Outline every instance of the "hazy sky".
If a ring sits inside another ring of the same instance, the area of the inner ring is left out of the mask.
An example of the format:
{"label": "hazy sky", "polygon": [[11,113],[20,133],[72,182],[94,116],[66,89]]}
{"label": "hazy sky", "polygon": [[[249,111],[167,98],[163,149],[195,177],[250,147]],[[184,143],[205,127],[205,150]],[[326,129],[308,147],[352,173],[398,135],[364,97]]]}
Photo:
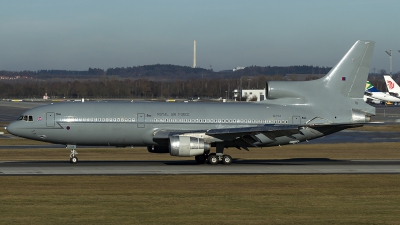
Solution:
{"label": "hazy sky", "polygon": [[293,0],[195,0],[115,0],[111,1],[93,0],[68,0],[61,1],[39,0],[3,0],[0,9],[0,70],[9,70],[13,71],[47,69],[85,70],[90,67],[106,69],[112,67],[123,67],[156,64],[170,64],[186,66],[193,66],[193,39],[197,41],[197,66],[209,69],[211,65],[215,71],[230,69],[239,66],[280,66],[299,65],[334,66],[357,39],[377,41],[370,71],[384,69],[389,72],[389,58],[385,51],[393,49],[393,72],[400,71],[400,37],[399,20],[400,0],[336,0],[332,1],[310,0],[297,1]]}

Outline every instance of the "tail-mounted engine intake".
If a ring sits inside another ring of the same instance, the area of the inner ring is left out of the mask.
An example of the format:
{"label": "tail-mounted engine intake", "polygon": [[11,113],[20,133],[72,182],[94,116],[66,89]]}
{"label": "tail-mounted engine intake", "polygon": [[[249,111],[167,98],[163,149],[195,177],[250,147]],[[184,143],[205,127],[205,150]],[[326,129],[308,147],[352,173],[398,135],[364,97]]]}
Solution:
{"label": "tail-mounted engine intake", "polygon": [[204,139],[194,138],[196,137],[182,136],[174,136],[170,137],[170,155],[175,156],[192,156],[201,155],[210,151],[210,146],[209,144],[204,142]]}
{"label": "tail-mounted engine intake", "polygon": [[297,85],[299,85],[299,82],[293,81],[289,82],[285,81],[270,81],[266,83],[266,98],[268,99],[289,98],[297,98],[301,97],[299,94],[299,90],[296,89]]}

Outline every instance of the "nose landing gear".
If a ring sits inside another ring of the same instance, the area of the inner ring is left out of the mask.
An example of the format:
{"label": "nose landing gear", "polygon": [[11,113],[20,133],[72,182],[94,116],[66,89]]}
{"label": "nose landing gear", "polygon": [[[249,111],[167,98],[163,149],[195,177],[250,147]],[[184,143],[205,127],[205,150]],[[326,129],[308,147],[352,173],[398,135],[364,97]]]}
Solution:
{"label": "nose landing gear", "polygon": [[75,156],[78,154],[76,150],[76,145],[67,145],[67,147],[65,148],[71,149],[70,158],[70,163],[75,164],[78,162],[78,158]]}

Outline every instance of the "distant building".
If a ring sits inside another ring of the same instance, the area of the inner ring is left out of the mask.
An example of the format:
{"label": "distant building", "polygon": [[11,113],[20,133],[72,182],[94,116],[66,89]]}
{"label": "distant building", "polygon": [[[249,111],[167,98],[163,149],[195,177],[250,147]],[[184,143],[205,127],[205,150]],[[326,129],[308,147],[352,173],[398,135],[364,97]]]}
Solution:
{"label": "distant building", "polygon": [[249,101],[261,101],[265,100],[265,88],[263,89],[245,89],[241,90],[235,89],[234,92],[233,91],[235,101],[244,101],[242,100]]}
{"label": "distant building", "polygon": [[245,67],[237,67],[233,69],[233,72],[236,72],[234,71],[245,69]]}
{"label": "distant building", "polygon": [[32,79],[32,77],[24,76],[0,76],[0,80],[8,80],[23,79]]}

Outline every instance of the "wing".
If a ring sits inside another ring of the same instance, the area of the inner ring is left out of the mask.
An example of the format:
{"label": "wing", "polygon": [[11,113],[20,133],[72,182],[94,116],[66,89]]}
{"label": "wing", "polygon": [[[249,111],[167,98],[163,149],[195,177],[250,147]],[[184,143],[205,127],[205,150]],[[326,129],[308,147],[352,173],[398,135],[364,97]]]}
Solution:
{"label": "wing", "polygon": [[210,142],[229,142],[234,143],[237,148],[243,148],[247,150],[247,147],[252,146],[257,147],[256,143],[265,143],[265,140],[261,141],[258,136],[261,134],[268,138],[269,142],[275,142],[277,137],[286,136],[294,138],[292,135],[300,133],[298,125],[263,125],[261,126],[246,127],[236,128],[224,128],[204,130],[157,130],[153,135],[153,140],[158,143],[162,143],[171,136],[182,135],[192,136],[206,139]]}
{"label": "wing", "polygon": [[[299,129],[299,125],[265,125],[261,126],[249,127],[237,128],[210,129],[205,134],[221,140],[235,143],[236,147],[240,149],[241,148],[248,150],[247,147],[250,146],[257,147],[257,143],[269,143],[275,142],[277,137],[286,136],[292,138],[294,134],[302,134]],[[260,140],[261,136],[264,136],[269,139]]]}
{"label": "wing", "polygon": [[305,129],[310,129],[319,134],[326,135],[330,134],[349,128],[363,126],[361,123],[355,123],[353,124],[326,124],[316,125],[312,124],[306,125],[272,125],[268,124],[259,126],[235,128],[223,128],[204,130],[157,130],[153,135],[153,140],[158,143],[164,142],[170,138],[168,137],[180,135],[191,136],[199,138],[207,139],[209,143],[216,142],[225,142],[234,143],[234,146],[240,149],[242,148],[248,150],[248,146],[258,147],[257,144],[263,143],[263,144],[275,142],[277,138],[285,136],[293,139],[296,144],[298,141],[293,135],[299,134],[304,135],[301,130]]}

